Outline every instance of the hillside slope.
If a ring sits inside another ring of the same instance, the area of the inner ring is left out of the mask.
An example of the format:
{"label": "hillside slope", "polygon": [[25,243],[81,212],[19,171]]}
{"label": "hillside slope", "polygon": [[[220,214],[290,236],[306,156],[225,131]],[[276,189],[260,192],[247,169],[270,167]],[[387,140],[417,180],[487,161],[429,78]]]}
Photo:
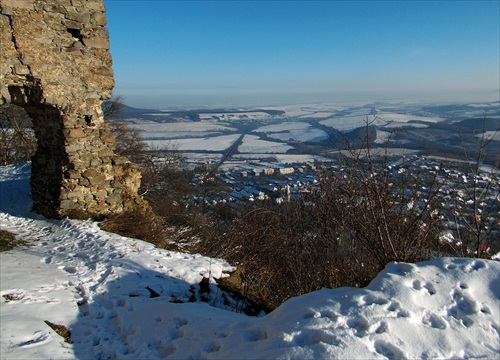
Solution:
{"label": "hillside slope", "polygon": [[[30,212],[29,185],[30,165],[0,167],[0,228],[17,234],[31,245],[1,253],[1,359],[52,358],[125,358],[215,358],[219,359],[308,358],[500,358],[500,262],[474,259],[442,258],[418,264],[392,263],[365,289],[350,288],[326,289],[291,299],[267,316],[249,317],[230,310],[239,305],[215,286],[214,280],[233,268],[223,260],[157,249],[151,244],[103,232],[93,221],[49,220]],[[71,343],[65,341],[44,321],[65,326],[71,333]],[[204,276],[212,280],[208,290],[198,285]]]}

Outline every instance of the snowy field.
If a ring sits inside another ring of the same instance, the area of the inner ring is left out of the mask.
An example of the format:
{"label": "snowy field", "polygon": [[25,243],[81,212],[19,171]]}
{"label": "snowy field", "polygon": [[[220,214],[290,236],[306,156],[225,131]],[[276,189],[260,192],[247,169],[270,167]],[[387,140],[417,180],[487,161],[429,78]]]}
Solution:
{"label": "snowy field", "polygon": [[137,121],[131,125],[131,127],[141,131],[141,136],[145,139],[174,139],[188,137],[204,137],[216,134],[220,134],[225,131],[235,131],[237,130],[215,121],[191,122],[159,123],[152,121],[142,120],[139,122]]}
{"label": "snowy field", "polygon": [[409,127],[422,128],[427,126],[425,124],[417,123],[413,123],[410,121],[418,121],[432,123],[444,121],[444,119],[439,117],[427,117],[407,114],[403,114],[388,112],[379,112],[375,115],[371,115],[364,109],[354,111],[347,116],[334,117],[320,121],[320,124],[331,127],[339,131],[347,132],[358,128],[366,126],[366,119],[371,125],[375,125],[385,127]]}
{"label": "snowy field", "polygon": [[292,140],[302,142],[317,142],[325,140],[329,137],[325,131],[312,127],[309,123],[297,121],[290,121],[277,124],[263,126],[258,128],[253,132],[260,133],[265,133],[268,137],[279,140],[286,141]]}
{"label": "snowy field", "polygon": [[[359,359],[500,358],[500,262],[477,259],[441,258],[419,264],[391,263],[365,288],[326,289],[291,299],[269,314],[261,317],[250,317],[230,311],[223,303],[224,294],[215,287],[214,280],[232,267],[223,260],[157,249],[151,244],[101,231],[94,221],[49,220],[30,212],[29,183],[30,165],[0,167],[0,228],[14,233],[31,245],[0,253],[1,265],[1,336],[1,359],[242,359]],[[208,303],[197,298],[189,302],[203,276],[209,277],[211,282]],[[72,343],[65,342],[44,321],[64,326],[70,330]]]}
{"label": "snowy field", "polygon": [[145,143],[152,148],[161,148],[165,146],[170,147],[173,145],[180,151],[217,151],[221,152],[227,149],[237,141],[241,134],[232,134],[228,135],[224,135],[201,138],[186,138],[171,140],[163,139],[153,140],[144,140]]}
{"label": "snowy field", "polygon": [[500,141],[500,131],[487,131],[483,133],[481,133],[476,135],[477,138],[480,139],[484,137],[485,140],[489,141],[493,140],[494,141]]}
{"label": "snowy field", "polygon": [[271,109],[286,111],[285,112],[286,116],[290,117],[307,118],[324,118],[332,116],[335,112],[341,110],[345,109],[345,106],[340,105],[336,104],[293,104],[289,105],[276,106]]}
{"label": "snowy field", "polygon": [[326,120],[320,121],[321,124],[335,129],[344,132],[348,132],[358,128],[366,127],[367,118],[370,124],[380,126],[385,126],[388,122],[383,120],[379,118],[376,118],[372,115],[358,115],[354,116],[348,116],[334,117]]}
{"label": "snowy field", "polygon": [[169,148],[184,151],[202,151],[223,152],[232,145],[242,135],[237,133],[225,135],[221,133],[229,131],[234,132],[238,130],[213,121],[193,122],[159,123],[153,121],[141,120],[130,124],[131,128],[139,130],[143,140],[147,145],[153,149]]}
{"label": "snowy field", "polygon": [[293,147],[285,143],[275,142],[260,139],[258,136],[252,135],[245,135],[243,139],[242,143],[238,148],[239,152],[244,153],[285,153]]}
{"label": "snowy field", "polygon": [[427,117],[408,114],[403,114],[388,112],[377,112],[377,116],[386,121],[404,123],[411,121],[419,121],[433,123],[444,121],[445,119],[438,117]]}

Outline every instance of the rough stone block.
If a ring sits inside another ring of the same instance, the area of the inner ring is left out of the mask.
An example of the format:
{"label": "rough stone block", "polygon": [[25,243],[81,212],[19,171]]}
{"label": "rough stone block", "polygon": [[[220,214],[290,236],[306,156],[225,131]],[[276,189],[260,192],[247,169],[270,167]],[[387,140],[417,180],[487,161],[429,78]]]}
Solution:
{"label": "rough stone block", "polygon": [[64,24],[68,29],[74,29],[78,30],[83,28],[83,24],[80,22],[72,20],[66,20],[65,19]]}
{"label": "rough stone block", "polygon": [[68,177],[68,178],[73,179],[80,179],[81,177],[81,173],[79,171],[75,170],[67,170],[66,173]]}
{"label": "rough stone block", "polygon": [[2,3],[2,7],[5,8],[16,8],[32,10],[34,9],[34,2],[31,0],[3,0]]}
{"label": "rough stone block", "polygon": [[69,137],[74,138],[81,138],[86,137],[86,135],[82,128],[76,128],[75,129],[71,129],[69,133]]}
{"label": "rough stone block", "polygon": [[82,199],[85,197],[85,193],[82,187],[80,186],[79,186],[73,190],[67,193],[67,198],[70,199]]}
{"label": "rough stone block", "polygon": [[91,48],[108,49],[110,48],[110,44],[108,39],[100,36],[91,36],[93,37],[88,37],[83,39],[83,41],[84,45]]}
{"label": "rough stone block", "polygon": [[26,75],[30,74],[30,70],[29,70],[28,66],[20,64],[16,64],[15,66],[14,64],[14,72],[18,75]]}
{"label": "rough stone block", "polygon": [[106,16],[101,12],[96,12],[92,14],[92,19],[95,25],[103,26],[106,25],[107,21]]}
{"label": "rough stone block", "polygon": [[100,190],[95,193],[96,200],[97,199],[101,199],[101,200],[105,199],[108,195],[106,191],[104,190]]}
{"label": "rough stone block", "polygon": [[83,23],[89,23],[90,21],[90,14],[87,12],[83,13],[75,12],[68,12],[65,17],[67,18],[65,19],[74,20]]}
{"label": "rough stone block", "polygon": [[123,156],[117,156],[112,159],[112,164],[115,165],[122,165],[127,163],[128,161],[127,157]]}
{"label": "rough stone block", "polygon": [[47,4],[43,6],[43,10],[49,12],[66,13],[66,11],[64,7],[58,4]]}
{"label": "rough stone block", "polygon": [[61,200],[60,205],[61,208],[67,210],[71,210],[76,208],[79,206],[77,202],[73,200],[67,199],[63,200]]}
{"label": "rough stone block", "polygon": [[87,0],[86,7],[91,10],[105,11],[105,7],[103,2],[102,1],[94,0]]}

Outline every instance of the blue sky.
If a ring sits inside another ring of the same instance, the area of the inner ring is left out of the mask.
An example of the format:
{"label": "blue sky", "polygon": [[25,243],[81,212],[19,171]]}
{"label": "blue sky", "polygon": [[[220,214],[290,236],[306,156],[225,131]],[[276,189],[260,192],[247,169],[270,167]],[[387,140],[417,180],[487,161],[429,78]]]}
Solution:
{"label": "blue sky", "polygon": [[125,96],[125,102],[133,106],[154,107],[212,105],[270,105],[292,103],[398,100],[420,100],[427,101],[498,100],[500,76],[500,1],[248,1],[155,1],[105,0],[116,84],[115,94]]}

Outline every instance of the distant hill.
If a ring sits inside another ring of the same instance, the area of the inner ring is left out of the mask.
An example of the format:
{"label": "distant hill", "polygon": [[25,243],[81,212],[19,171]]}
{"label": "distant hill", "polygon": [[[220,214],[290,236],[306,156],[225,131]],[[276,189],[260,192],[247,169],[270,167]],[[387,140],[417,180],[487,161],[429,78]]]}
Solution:
{"label": "distant hill", "polygon": [[272,116],[280,115],[284,115],[285,111],[281,110],[265,109],[252,109],[248,110],[230,109],[201,109],[187,110],[169,111],[135,108],[124,104],[121,113],[116,116],[121,119],[138,118],[158,122],[176,122],[180,120],[185,121],[192,121],[196,122],[200,121],[200,114],[227,114],[250,113],[266,113]]}
{"label": "distant hill", "polygon": [[117,116],[120,118],[126,118],[141,117],[145,114],[151,113],[158,112],[158,110],[136,108],[123,104],[123,107],[120,114]]}
{"label": "distant hill", "polygon": [[495,131],[500,129],[500,119],[496,118],[497,119],[487,118],[482,117],[480,118],[472,118],[461,121],[455,124],[468,128],[473,129],[480,131]]}

